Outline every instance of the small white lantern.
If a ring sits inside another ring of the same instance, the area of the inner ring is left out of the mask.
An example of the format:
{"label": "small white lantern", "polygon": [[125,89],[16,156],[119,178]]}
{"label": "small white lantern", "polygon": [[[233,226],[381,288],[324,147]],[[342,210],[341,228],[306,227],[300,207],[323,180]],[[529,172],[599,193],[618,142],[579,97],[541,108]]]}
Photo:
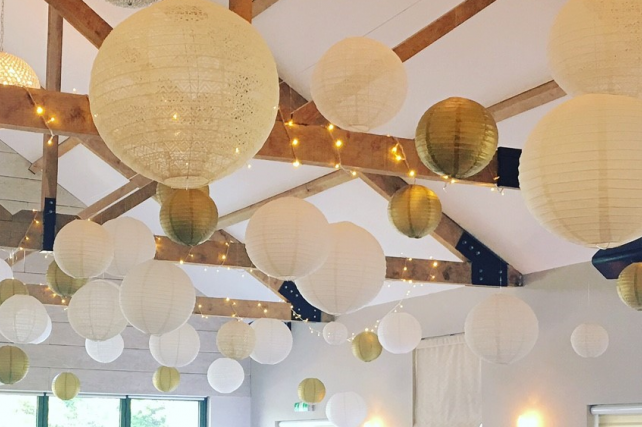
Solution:
{"label": "small white lantern", "polygon": [[124,340],[120,334],[114,337],[104,341],[98,341],[86,340],[85,343],[86,352],[92,359],[100,363],[104,363],[105,364],[113,362],[121,356],[124,350]]}
{"label": "small white lantern", "polygon": [[52,322],[50,316],[47,316],[47,326],[45,330],[41,336],[32,342],[32,344],[40,344],[47,340],[50,336],[52,332],[52,326],[53,328]]}
{"label": "small white lantern", "polygon": [[253,351],[250,357],[257,362],[263,364],[273,365],[281,362],[290,354],[293,344],[293,340],[291,331],[282,321],[274,319],[263,318],[255,320],[251,325],[255,332],[256,336],[256,343]]}
{"label": "small white lantern", "polygon": [[134,327],[145,333],[156,335],[162,335],[175,330],[187,322],[194,310],[196,298],[195,290],[189,277],[182,269],[169,262],[150,260],[136,266],[127,274],[122,282],[120,290],[120,303],[123,314]]}
{"label": "small white lantern", "polygon": [[18,344],[28,344],[39,340],[46,332],[50,318],[43,304],[34,297],[26,295],[14,295],[0,305],[0,332],[8,341]]}
{"label": "small white lantern", "polygon": [[283,197],[268,203],[257,210],[249,221],[245,237],[246,249],[251,260],[258,269],[272,277],[291,281],[307,275],[318,269],[326,260],[330,251],[331,244],[330,227],[323,213],[312,204],[302,199],[291,197]]}
{"label": "small white lantern", "polygon": [[154,259],[156,251],[156,245],[154,236],[150,229],[142,222],[136,219],[128,217],[120,217],[106,222],[103,226],[110,234],[114,243],[114,257],[112,262],[107,271],[111,275],[119,277],[123,277],[135,266],[149,260]]}
{"label": "small white lantern", "polygon": [[196,358],[200,350],[200,338],[197,332],[190,324],[186,323],[174,331],[161,335],[154,335],[150,336],[149,345],[150,351],[154,359],[163,366],[177,368],[186,366],[193,362]]}
{"label": "small white lantern", "polygon": [[109,233],[100,225],[90,221],[80,220],[74,220],[63,227],[58,233],[54,242],[54,258],[60,269],[68,275],[75,278],[88,278],[97,276],[105,272],[113,260],[114,250],[113,242]]}
{"label": "small white lantern", "polygon": [[0,281],[7,279],[13,278],[13,272],[11,267],[4,259],[0,259]]}
{"label": "small white lantern", "polygon": [[359,427],[367,417],[368,411],[367,405],[361,396],[354,392],[344,392],[334,394],[328,401],[326,407],[326,415],[329,421],[337,427]]}
{"label": "small white lantern", "polygon": [[226,357],[237,360],[248,358],[254,349],[256,341],[256,335],[254,329],[244,322],[236,320],[233,320],[224,324],[217,333],[216,340],[218,351]]}
{"label": "small white lantern", "polygon": [[71,300],[67,311],[69,323],[76,333],[86,339],[97,341],[105,341],[123,332],[127,325],[127,321],[120,310],[119,301],[119,289],[117,285],[105,280],[93,280],[78,290]]}
{"label": "small white lantern", "polygon": [[422,333],[421,326],[415,317],[407,313],[401,312],[393,313],[385,316],[379,324],[377,331],[379,341],[384,349],[393,354],[404,354],[412,351],[420,344],[422,337]]}
{"label": "small white lantern", "polygon": [[245,374],[243,369],[239,362],[235,360],[227,358],[219,358],[212,363],[208,369],[207,374],[207,378],[210,385],[213,389],[220,393],[226,394],[231,393],[238,389],[242,384],[245,378]]}
{"label": "small white lantern", "polygon": [[335,321],[333,322],[327,323],[323,329],[323,335],[324,339],[328,344],[333,345],[339,345],[343,344],[347,342],[349,333],[347,327],[342,323]]}
{"label": "small white lantern", "polygon": [[609,343],[609,335],[605,328],[597,324],[587,324],[580,324],[573,332],[571,336],[571,343],[574,350],[578,355],[584,358],[596,358],[600,356],[608,349]]}

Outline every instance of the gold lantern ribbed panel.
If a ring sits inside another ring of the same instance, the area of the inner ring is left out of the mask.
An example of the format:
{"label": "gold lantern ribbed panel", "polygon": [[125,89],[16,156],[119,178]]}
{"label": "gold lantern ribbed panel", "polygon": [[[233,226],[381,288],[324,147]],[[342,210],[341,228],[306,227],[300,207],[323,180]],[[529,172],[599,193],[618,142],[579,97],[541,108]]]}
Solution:
{"label": "gold lantern ribbed panel", "polygon": [[68,372],[63,372],[56,376],[53,381],[52,387],[52,391],[55,396],[62,400],[66,401],[74,399],[78,395],[80,391],[80,381],[77,376],[72,373]]}
{"label": "gold lantern ribbed panel", "polygon": [[490,112],[477,102],[464,98],[452,97],[435,104],[423,115],[417,127],[415,143],[418,154],[423,164],[436,174],[443,175],[453,178],[462,179],[475,175],[482,170],[493,160],[498,144],[498,129],[495,121]]}
{"label": "gold lantern ribbed panel", "polygon": [[26,375],[30,367],[29,359],[26,353],[18,347],[12,346],[4,346],[0,348],[0,384],[10,385],[21,381]]}
{"label": "gold lantern ribbed panel", "polygon": [[315,378],[306,378],[299,384],[298,389],[298,395],[301,400],[309,404],[316,404],[322,402],[326,394],[326,390],[324,384],[319,379]]}
{"label": "gold lantern ribbed panel", "polygon": [[0,52],[0,85],[9,85],[40,89],[40,83],[38,77],[35,72],[25,61],[18,57],[5,52]]}
{"label": "gold lantern ribbed panel", "polygon": [[357,335],[352,342],[352,350],[355,357],[365,362],[371,362],[378,358],[381,354],[383,349],[380,343],[377,335],[374,332],[366,331]]}
{"label": "gold lantern ribbed panel", "polygon": [[389,219],[398,231],[407,236],[413,238],[421,238],[426,236],[433,232],[439,224],[442,216],[442,209],[440,200],[433,191],[423,186],[417,185],[408,185],[396,191],[389,203],[388,208]]}
{"label": "gold lantern ribbed panel", "polygon": [[29,295],[28,290],[25,284],[19,280],[15,279],[7,279],[0,281],[0,305],[5,301],[11,297],[15,295]]}
{"label": "gold lantern ribbed panel", "polygon": [[642,263],[633,263],[625,268],[620,274],[617,281],[617,291],[620,298],[624,303],[630,307],[639,311],[642,311]]}
{"label": "gold lantern ribbed panel", "polygon": [[259,151],[273,128],[279,101],[279,83],[275,61],[266,43],[254,27],[227,8],[206,0],[163,0],[139,11],[118,25],[105,40],[93,65],[89,93],[91,109],[97,129],[107,145],[117,157],[141,175],[174,188],[197,188],[230,174],[241,167]]}
{"label": "gold lantern ribbed panel", "polygon": [[177,389],[180,383],[180,375],[179,371],[175,368],[165,367],[163,366],[158,368],[155,372],[153,376],[153,384],[156,389],[161,392],[165,393],[169,393]]}
{"label": "gold lantern ribbed panel", "polygon": [[74,278],[68,275],[61,270],[55,261],[52,261],[47,270],[46,277],[48,286],[53,292],[59,296],[66,298],[73,296],[79,289],[87,283],[89,279],[83,278]]}
{"label": "gold lantern ribbed panel", "polygon": [[127,8],[139,8],[144,7],[150,5],[154,3],[159,0],[106,0],[110,3],[120,7]]}
{"label": "gold lantern ribbed panel", "polygon": [[176,190],[169,200],[162,205],[160,212],[160,223],[166,235],[173,241],[177,243],[189,246],[196,246],[208,240],[215,233],[218,220],[218,211],[216,206],[212,199],[201,191],[194,189],[189,190]]}
{"label": "gold lantern ribbed panel", "polygon": [[[155,200],[161,205],[171,198],[171,196],[175,193],[176,189],[165,185],[160,183],[158,183],[156,192],[155,196]],[[209,186],[204,186],[196,189],[209,196],[210,194],[210,190]]]}

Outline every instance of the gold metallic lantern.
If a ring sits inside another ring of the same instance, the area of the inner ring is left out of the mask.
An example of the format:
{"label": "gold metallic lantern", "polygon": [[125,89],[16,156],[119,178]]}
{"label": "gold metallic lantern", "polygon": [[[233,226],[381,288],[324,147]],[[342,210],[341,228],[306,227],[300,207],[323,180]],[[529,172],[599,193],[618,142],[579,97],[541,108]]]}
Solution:
{"label": "gold metallic lantern", "polygon": [[[159,183],[157,185],[156,193],[154,197],[156,201],[162,205],[165,202],[178,190],[169,186]],[[205,194],[209,196],[210,192],[209,186],[204,186],[196,188]]]}
{"label": "gold metallic lantern", "polygon": [[326,390],[324,384],[319,379],[315,378],[306,378],[299,384],[298,389],[298,395],[301,400],[309,404],[316,404],[322,402],[326,394]]}
{"label": "gold metallic lantern", "polygon": [[161,392],[166,393],[172,392],[179,386],[180,382],[180,374],[177,369],[163,366],[156,370],[153,376],[153,383],[155,388]]}
{"label": "gold metallic lantern", "polygon": [[216,230],[218,219],[218,210],[212,199],[201,191],[193,189],[188,190],[176,190],[169,200],[163,203],[160,213],[160,219],[161,225],[166,235],[173,241],[177,243],[189,246],[196,246],[208,240]]}
{"label": "gold metallic lantern", "polygon": [[66,401],[74,399],[80,391],[80,382],[77,376],[72,373],[68,372],[63,372],[55,377],[52,386],[52,391],[55,396],[62,400]]}
{"label": "gold metallic lantern", "polygon": [[28,290],[25,284],[19,280],[11,278],[0,281],[0,305],[6,300],[15,295],[29,295]]}
{"label": "gold metallic lantern", "polygon": [[26,375],[29,369],[29,360],[27,354],[20,348],[13,346],[4,346],[0,348],[0,384],[10,385],[21,381]]}
{"label": "gold metallic lantern", "polygon": [[440,222],[442,214],[441,202],[435,193],[431,190],[425,187],[418,185],[408,185],[396,191],[389,203],[388,208],[389,219],[398,231],[407,236],[413,238],[421,238],[427,236],[436,229]]}
{"label": "gold metallic lantern", "polygon": [[642,311],[642,263],[633,263],[625,268],[620,274],[617,280],[617,291],[620,298],[626,305],[639,311]]}
{"label": "gold metallic lantern", "polygon": [[370,362],[375,360],[382,354],[382,348],[377,335],[373,332],[366,331],[357,335],[352,342],[352,349],[354,356],[365,362]]}
{"label": "gold metallic lantern", "polygon": [[52,261],[47,270],[46,277],[48,287],[56,294],[61,297],[66,298],[73,296],[78,290],[88,282],[88,279],[84,278],[74,278],[68,275],[61,270],[56,262],[57,261]]}

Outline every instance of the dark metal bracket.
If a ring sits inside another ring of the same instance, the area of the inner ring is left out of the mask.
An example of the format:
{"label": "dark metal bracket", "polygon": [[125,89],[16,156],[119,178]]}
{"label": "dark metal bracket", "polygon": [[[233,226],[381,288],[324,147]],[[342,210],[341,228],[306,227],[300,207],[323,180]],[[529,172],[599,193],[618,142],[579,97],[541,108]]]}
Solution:
{"label": "dark metal bracket", "polygon": [[56,198],[45,198],[43,213],[43,235],[42,250],[47,251],[53,251],[53,246],[56,233]]}
{"label": "dark metal bracket", "polygon": [[469,233],[464,232],[457,245],[456,249],[466,257],[471,262],[472,277],[471,277],[473,285],[498,287],[497,286],[505,287],[509,286],[508,275],[508,264],[491,250]]}
{"label": "dark metal bracket", "polygon": [[[298,290],[295,283],[290,281],[285,281],[279,290],[279,293],[285,297],[292,305],[295,313],[302,318],[312,322],[320,322],[322,319],[322,312],[308,303]],[[299,320],[294,318],[293,314],[293,320]]]}

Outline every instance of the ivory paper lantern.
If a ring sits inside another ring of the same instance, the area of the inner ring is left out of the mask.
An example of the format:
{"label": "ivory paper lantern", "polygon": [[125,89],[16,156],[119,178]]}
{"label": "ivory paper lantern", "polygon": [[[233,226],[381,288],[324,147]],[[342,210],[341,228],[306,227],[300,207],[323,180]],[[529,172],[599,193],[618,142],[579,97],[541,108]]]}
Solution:
{"label": "ivory paper lantern", "polygon": [[6,52],[0,52],[0,84],[5,85],[17,86],[36,89],[40,89],[40,83],[37,75],[33,69],[22,59]]}
{"label": "ivory paper lantern", "polygon": [[510,364],[518,361],[530,353],[536,342],[539,334],[538,320],[530,306],[521,300],[513,296],[500,293],[491,296],[474,307],[469,313],[465,322],[465,339],[470,349],[479,357],[488,362],[498,364]]}
{"label": "ivory paper lantern", "polygon": [[346,130],[358,132],[367,132],[374,128],[385,124],[395,117],[402,107],[407,95],[408,85],[406,71],[399,57],[387,46],[377,41],[363,37],[351,37],[343,40],[331,47],[321,58],[314,69],[311,82],[311,91],[312,97],[320,113],[332,123]]}
{"label": "ivory paper lantern", "polygon": [[158,367],[153,376],[153,384],[156,389],[161,392],[165,393],[169,393],[177,389],[180,384],[180,374],[178,370],[174,368],[168,367]]}
{"label": "ivory paper lantern", "polygon": [[24,379],[28,372],[30,364],[27,354],[20,348],[13,346],[2,346],[0,349],[0,384],[8,385],[15,384]]}
{"label": "ivory paper lantern", "polygon": [[[170,199],[173,194],[178,190],[169,186],[159,183],[158,182],[155,196],[155,200],[160,204],[163,205],[166,201]],[[208,196],[210,195],[210,190],[209,186],[195,188]]]}
{"label": "ivory paper lantern", "polygon": [[219,358],[212,363],[208,369],[207,374],[207,378],[210,385],[214,390],[220,393],[227,394],[231,393],[238,389],[242,384],[245,378],[245,374],[243,369],[239,362],[235,360],[227,358]]}
{"label": "ivory paper lantern", "polygon": [[254,349],[256,342],[256,335],[254,329],[244,322],[233,320],[222,325],[217,333],[216,342],[218,351],[226,357],[237,360],[241,360],[249,357]]}
{"label": "ivory paper lantern", "polygon": [[330,314],[337,315],[352,313],[362,308],[374,299],[380,291],[384,283],[386,272],[386,260],[382,248],[374,237],[364,229],[348,222],[342,222],[331,225],[332,248],[326,262],[317,270],[309,275],[298,280],[296,284],[302,296],[311,304],[320,310]]}
{"label": "ivory paper lantern", "polygon": [[142,222],[136,219],[128,217],[120,217],[106,222],[103,226],[109,233],[114,243],[114,257],[112,262],[107,271],[110,274],[117,277],[123,277],[135,266],[149,260],[154,259],[156,251],[156,245],[155,238],[151,230]]}
{"label": "ivory paper lantern", "polygon": [[187,366],[195,360],[200,350],[200,338],[196,330],[190,324],[186,323],[174,331],[161,335],[154,335],[150,336],[149,345],[150,351],[154,359],[163,366],[175,368]]}
{"label": "ivory paper lantern", "polygon": [[571,336],[571,343],[574,350],[578,355],[584,358],[596,358],[600,356],[608,349],[609,341],[609,337],[608,333],[601,325],[595,324],[580,324],[573,332]]}
{"label": "ivory paper lantern", "polygon": [[568,95],[575,96],[590,93],[602,93],[640,97],[642,93],[642,82],[639,77],[642,73],[642,31],[638,25],[642,20],[642,6],[637,0],[569,0],[561,9],[550,31],[548,49],[549,67],[555,80]]}
{"label": "ivory paper lantern", "polygon": [[4,259],[0,259],[0,280],[9,279],[9,278],[13,278],[13,272],[11,267]]}
{"label": "ivory paper lantern", "polygon": [[329,323],[324,326],[323,331],[323,335],[324,339],[328,344],[333,345],[340,345],[345,343],[348,339],[348,330],[346,326],[339,322],[335,321]]}
{"label": "ivory paper lantern", "polygon": [[388,205],[388,212],[390,221],[398,231],[407,236],[413,238],[421,238],[427,236],[435,230],[441,221],[442,213],[441,202],[435,193],[431,190],[425,187],[418,185],[408,185],[395,192]]}
{"label": "ivory paper lantern", "polygon": [[521,192],[529,210],[544,227],[561,238],[584,246],[604,248],[619,246],[642,236],[642,224],[639,220],[642,215],[642,151],[642,100],[622,96],[594,94],[581,96],[570,100],[552,110],[539,122],[527,140],[520,161],[519,171]]}
{"label": "ivory paper lantern", "polygon": [[28,290],[25,284],[19,280],[15,279],[5,279],[0,282],[0,305],[9,298],[15,295],[29,295]]}
{"label": "ivory paper lantern", "polygon": [[114,246],[110,235],[102,226],[93,222],[84,220],[74,220],[63,227],[58,233],[54,242],[54,255],[56,263],[64,273],[75,278],[88,278],[97,276],[105,272],[111,263],[114,255]]}
{"label": "ivory paper lantern", "polygon": [[117,285],[105,280],[95,280],[90,282],[77,291],[75,295],[70,301],[67,311],[69,323],[76,333],[82,337],[94,341],[105,341],[113,338],[123,332],[127,325],[127,321],[121,311],[119,303],[119,289]]}
{"label": "ivory paper lantern", "polygon": [[415,142],[418,155],[425,166],[435,173],[453,178],[462,179],[472,176],[483,170],[494,157],[498,143],[498,130],[495,120],[490,112],[477,102],[464,98],[452,97],[439,102],[426,111],[417,126]]}
{"label": "ivory paper lantern", "polygon": [[169,262],[149,260],[133,268],[123,280],[120,290],[120,305],[125,318],[136,328],[145,333],[156,335],[162,335],[174,331],[187,322],[194,310],[196,298],[195,290],[189,277],[183,270]]}
{"label": "ivory paper lantern", "polygon": [[373,332],[365,331],[355,336],[352,342],[352,351],[355,357],[364,362],[370,362],[375,360],[382,354],[382,346],[377,335]]}
{"label": "ivory paper lantern", "polygon": [[353,392],[335,393],[329,400],[326,406],[326,415],[329,421],[337,427],[359,427],[367,417],[368,411],[366,403],[361,396]]}
{"label": "ivory paper lantern", "polygon": [[318,269],[326,260],[329,254],[331,246],[330,226],[322,212],[312,204],[302,199],[291,197],[283,197],[268,203],[257,210],[249,221],[246,231],[245,240],[247,252],[254,265],[263,272],[271,276],[282,280],[291,281],[307,275]]}
{"label": "ivory paper lantern", "polygon": [[306,378],[299,384],[298,389],[298,395],[300,400],[306,403],[311,404],[317,404],[321,402],[325,398],[326,390],[324,384],[319,379],[315,378]]}
{"label": "ivory paper lantern", "polygon": [[46,278],[49,289],[62,298],[68,298],[72,296],[83,286],[90,280],[86,278],[73,278],[60,269],[60,268],[54,259],[47,269]]}
{"label": "ivory paper lantern", "polygon": [[197,188],[230,174],[241,167],[259,151],[273,128],[279,100],[279,83],[275,61],[265,41],[253,26],[227,8],[206,0],[166,0],[139,11],[118,25],[104,41],[93,66],[89,91],[91,110],[99,133],[116,156],[141,175],[175,188]]}
{"label": "ivory paper lantern", "polygon": [[28,344],[38,340],[46,331],[48,326],[49,316],[43,304],[34,297],[26,295],[14,295],[5,301],[0,307],[0,332],[8,341],[19,344]]}
{"label": "ivory paper lantern", "polygon": [[79,394],[80,390],[80,382],[77,376],[72,373],[68,372],[64,372],[57,375],[54,379],[52,385],[52,391],[55,396],[64,401],[72,400]]}
{"label": "ivory paper lantern", "polygon": [[120,7],[127,8],[138,8],[145,7],[159,0],[106,0],[110,3]]}
{"label": "ivory paper lantern", "polygon": [[208,240],[216,231],[218,220],[218,210],[213,200],[201,191],[196,189],[189,190],[176,190],[162,206],[160,212],[160,223],[166,235],[174,242],[189,246],[196,246]]}
{"label": "ivory paper lantern", "polygon": [[393,354],[405,354],[414,350],[420,344],[422,337],[422,333],[421,326],[415,317],[407,313],[401,312],[392,313],[385,316],[380,322],[377,329],[377,333],[379,341],[384,349]]}
{"label": "ivory paper lantern", "polygon": [[634,309],[641,311],[642,309],[642,263],[633,263],[625,268],[620,274],[617,281],[617,291],[620,298],[625,304]]}
{"label": "ivory paper lantern", "polygon": [[255,332],[256,336],[256,342],[253,350],[251,354],[252,359],[261,364],[273,365],[281,362],[286,359],[292,350],[293,342],[292,334],[290,330],[282,321],[274,319],[262,318],[254,321],[251,325]]}
{"label": "ivory paper lantern", "polygon": [[52,332],[53,325],[50,317],[48,315],[47,320],[47,325],[43,333],[35,340],[30,343],[32,344],[40,344],[47,340],[50,336]]}
{"label": "ivory paper lantern", "polygon": [[94,360],[100,363],[107,364],[115,361],[123,354],[124,348],[124,341],[121,335],[115,335],[117,336],[104,341],[99,341],[85,340],[85,348],[88,355]]}

